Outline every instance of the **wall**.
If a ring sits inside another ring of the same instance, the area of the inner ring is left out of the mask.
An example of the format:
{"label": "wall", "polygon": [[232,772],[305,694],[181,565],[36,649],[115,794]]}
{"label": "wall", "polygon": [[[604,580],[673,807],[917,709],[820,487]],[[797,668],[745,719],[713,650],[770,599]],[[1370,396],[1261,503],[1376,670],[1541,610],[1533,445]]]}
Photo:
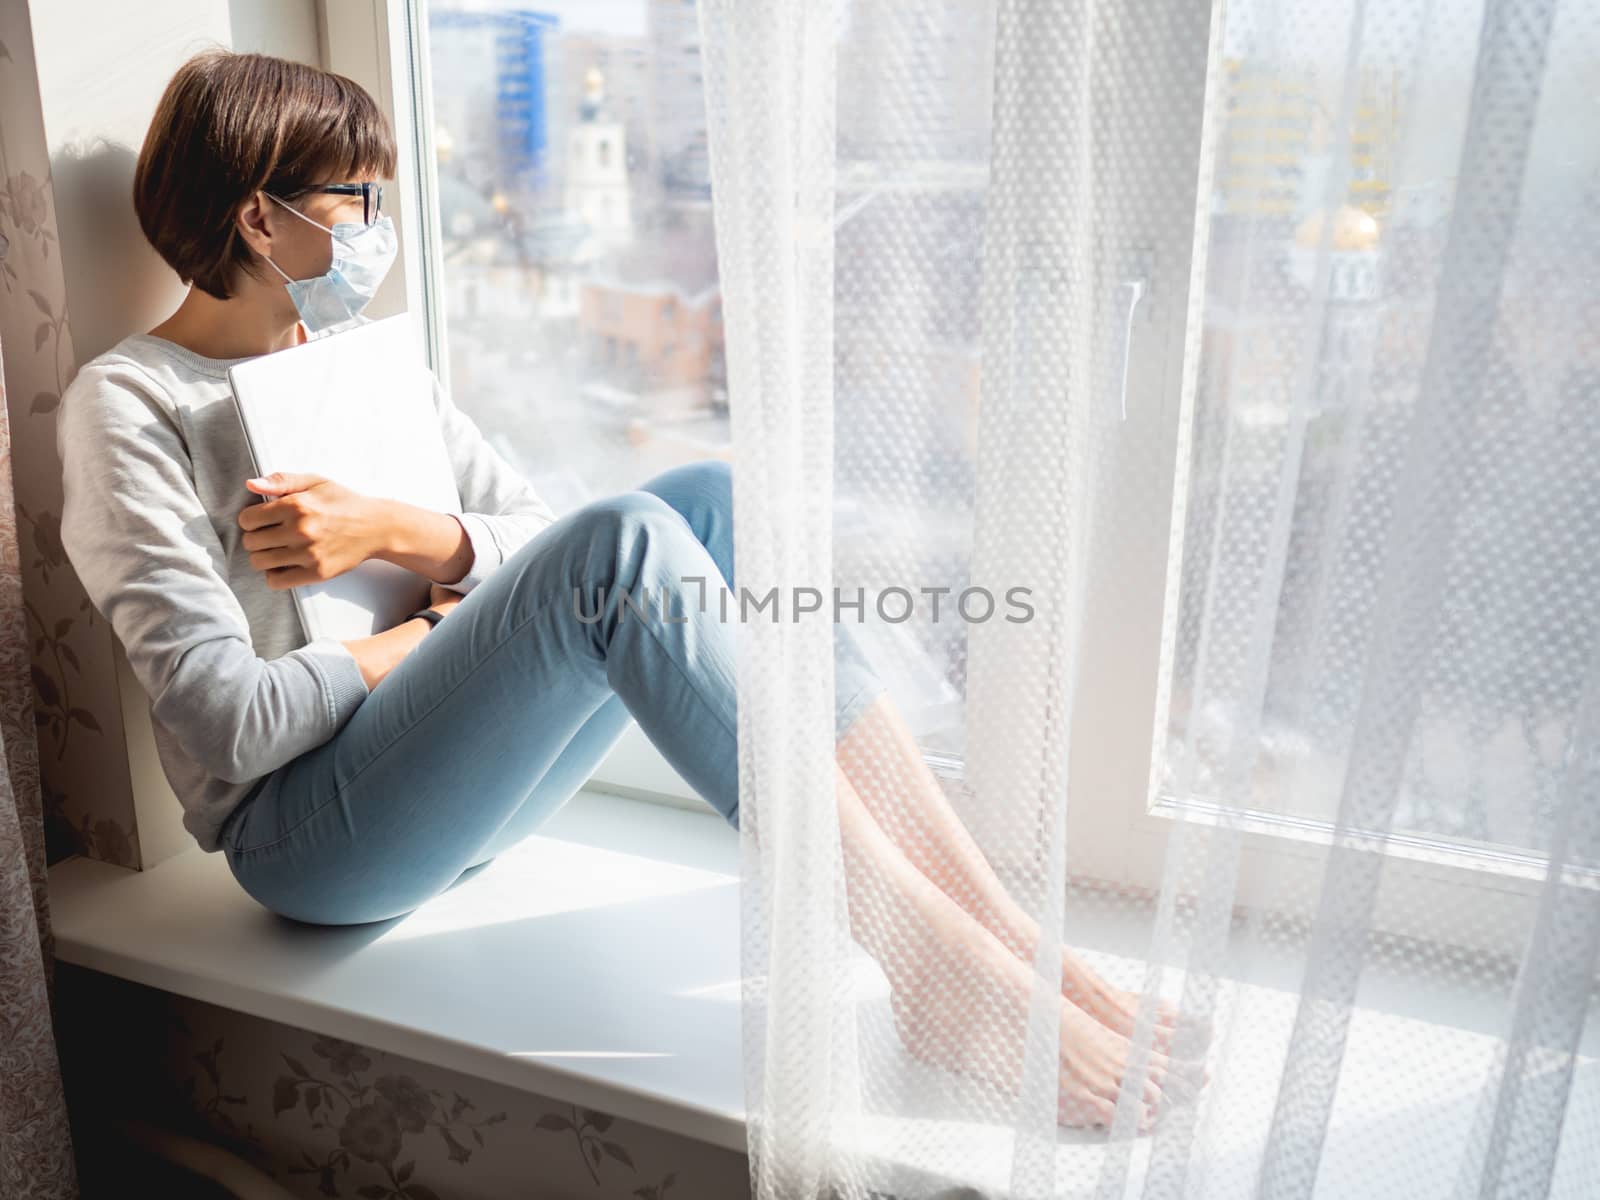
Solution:
{"label": "wall", "polygon": [[106,1124],[123,1112],[222,1146],[268,1174],[295,1195],[306,1197],[404,1197],[408,1200],[542,1200],[738,1200],[749,1195],[747,1159],[742,1154],[676,1137],[602,1112],[575,1107],[376,1051],[63,965],[60,984],[65,1022],[82,1033],[67,1042],[66,1085],[79,1143],[100,1148],[85,1166],[85,1196],[103,1181],[133,1195],[132,1156]]}
{"label": "wall", "polygon": [[0,232],[11,244],[0,270],[0,334],[8,348],[4,370],[14,443],[14,466],[50,861],[77,852],[128,867],[148,866],[193,844],[179,822],[181,811],[158,765],[149,733],[148,704],[108,626],[89,603],[64,556],[59,538],[60,468],[55,446],[55,410],[77,367],[127,335],[157,325],[182,299],[184,288],[148,246],[138,228],[130,197],[134,164],[157,99],[173,71],[187,56],[211,43],[319,61],[317,10],[313,0],[171,0],[114,6],[98,0],[34,0],[0,5]]}

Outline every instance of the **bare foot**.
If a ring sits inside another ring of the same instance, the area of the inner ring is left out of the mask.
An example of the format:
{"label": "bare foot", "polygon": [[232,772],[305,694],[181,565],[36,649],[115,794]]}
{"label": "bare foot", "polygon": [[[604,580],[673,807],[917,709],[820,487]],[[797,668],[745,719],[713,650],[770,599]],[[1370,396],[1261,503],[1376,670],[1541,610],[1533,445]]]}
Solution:
{"label": "bare foot", "polygon": [[[1017,1094],[1022,1078],[1030,1006],[1039,982],[1032,969],[920,871],[884,833],[841,773],[839,777],[839,808],[852,935],[873,955],[889,980],[895,1027],[906,1047],[919,1060],[981,1079],[1009,1096]],[[1062,997],[1052,996],[1060,1026],[1057,1089],[1058,1122],[1072,1126],[1109,1125],[1133,1050],[1130,1041]],[[1152,1048],[1141,1096],[1140,1127],[1148,1129],[1162,1100],[1162,1085],[1169,1067],[1167,1055]]]}
{"label": "bare foot", "polygon": [[[1063,996],[1077,1005],[1107,1028],[1132,1039],[1142,999],[1142,994],[1116,987],[1094,970],[1071,949],[1063,946]],[[1151,1047],[1169,1054],[1178,1016],[1176,1007],[1163,1000],[1157,1000]]]}
{"label": "bare foot", "polygon": [[[1039,924],[1010,897],[997,877],[989,871],[987,880],[967,878],[960,885],[943,889],[957,905],[1007,949],[1019,963],[1031,968],[1039,935]],[[1117,987],[1090,966],[1076,951],[1064,944],[1060,946],[1062,979],[1061,994],[1068,1005],[1077,1007],[1107,1029],[1127,1039],[1133,1038],[1142,998],[1141,993]],[[1179,1015],[1176,1005],[1157,999],[1151,1041],[1151,1049],[1169,1055]],[[936,870],[932,877],[942,885],[952,873]]]}
{"label": "bare foot", "polygon": [[[1026,1033],[1030,997],[1036,982],[1030,970],[1002,947],[995,948],[1000,956],[975,946],[969,956],[957,951],[921,958],[919,975],[891,987],[891,1004],[897,1032],[909,1051],[919,1060],[982,1080],[1009,1096],[1017,1095],[1022,1075],[1022,1046]],[[1057,1121],[1066,1127],[1110,1126],[1123,1079],[1128,1073],[1133,1044],[1075,1005],[1060,998],[1056,1002],[1060,1026]],[[1139,1112],[1139,1132],[1149,1132],[1160,1108],[1169,1063],[1166,1055],[1152,1049]]]}
{"label": "bare foot", "polygon": [[[838,744],[838,763],[858,797],[885,834],[921,872],[1030,968],[1040,932],[1038,924],[1011,896],[945,794],[946,783],[930,773],[917,741],[886,694],[865,710]],[[1068,946],[1062,945],[1062,996],[1106,1028],[1127,1038],[1133,1035],[1141,996],[1110,984]],[[1151,1048],[1169,1053],[1178,1014],[1172,1004],[1157,1002]]]}

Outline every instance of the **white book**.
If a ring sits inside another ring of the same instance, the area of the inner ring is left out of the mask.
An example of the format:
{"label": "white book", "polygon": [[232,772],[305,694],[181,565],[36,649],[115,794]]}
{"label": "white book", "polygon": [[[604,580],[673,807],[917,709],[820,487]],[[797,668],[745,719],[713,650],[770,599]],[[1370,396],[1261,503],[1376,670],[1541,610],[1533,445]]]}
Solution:
{"label": "white book", "polygon": [[[432,399],[433,375],[423,355],[420,326],[409,314],[399,314],[250,359],[227,370],[240,421],[258,476],[278,471],[317,473],[365,495],[398,500],[437,512],[460,513],[460,499]],[[328,635],[343,640],[369,636],[394,626],[429,600],[430,581],[422,575],[386,561],[372,559],[330,580],[299,585],[291,589],[307,639]]]}

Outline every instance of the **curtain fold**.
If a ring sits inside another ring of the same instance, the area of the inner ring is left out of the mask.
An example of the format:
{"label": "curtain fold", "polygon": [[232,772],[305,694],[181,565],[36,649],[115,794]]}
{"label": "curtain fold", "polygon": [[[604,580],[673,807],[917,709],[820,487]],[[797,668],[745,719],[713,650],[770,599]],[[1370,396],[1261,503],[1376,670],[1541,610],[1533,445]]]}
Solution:
{"label": "curtain fold", "polygon": [[[721,98],[708,112],[713,182],[730,179],[713,211],[718,245],[732,250],[720,269],[730,390],[763,398],[730,412],[732,436],[740,451],[733,502],[741,517],[734,547],[740,585],[760,597],[774,587],[828,586],[831,568],[833,288],[833,36],[831,10],[819,5],[745,5],[706,0],[700,20],[717,34],[702,43],[707,92]],[[781,848],[809,863],[831,862],[839,828],[830,806],[790,802],[792,797],[830,793],[833,784],[831,635],[824,624],[752,623],[740,625],[741,663],[763,664],[787,684],[782,692],[767,691],[741,666],[738,735],[743,745],[769,747],[772,757],[740,759],[742,866],[747,907],[759,916],[742,924],[742,958],[764,966],[747,977],[742,1016],[745,1059],[753,1066],[749,1135],[753,1155],[798,1195],[819,1192],[836,1133],[818,1093],[846,1105],[859,1094],[851,1056],[850,1008],[813,984],[816,971],[834,975],[850,958],[842,879],[836,871],[809,877],[769,857]],[[807,947],[804,956],[775,951],[790,945]]]}
{"label": "curtain fold", "polygon": [[54,956],[50,930],[40,777],[33,718],[34,700],[11,462],[9,416],[0,372],[0,752],[6,769],[0,773],[0,1194],[20,1200],[65,1200],[78,1194],[70,1130],[53,1027],[51,1004]]}
{"label": "curtain fold", "polygon": [[735,449],[735,540],[741,590],[821,588],[886,682],[889,697],[837,740],[829,618],[739,623],[745,1059],[753,1193],[760,1197],[1582,1197],[1600,1180],[1600,741],[1600,145],[1592,136],[1600,9],[1567,0],[1231,0],[1213,5],[1036,0],[826,0],[775,6],[701,0],[709,138]]}

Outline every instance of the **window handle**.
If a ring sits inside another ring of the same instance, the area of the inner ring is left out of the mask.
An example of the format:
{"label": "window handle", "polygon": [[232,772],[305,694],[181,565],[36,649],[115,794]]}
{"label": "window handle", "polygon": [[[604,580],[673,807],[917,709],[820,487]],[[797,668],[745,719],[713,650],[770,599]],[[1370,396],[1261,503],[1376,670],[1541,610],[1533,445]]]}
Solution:
{"label": "window handle", "polygon": [[1120,390],[1120,417],[1124,422],[1127,418],[1127,392],[1131,361],[1131,348],[1136,311],[1146,292],[1147,281],[1144,277],[1123,281],[1122,287],[1131,289],[1130,297],[1124,325],[1124,340]]}

